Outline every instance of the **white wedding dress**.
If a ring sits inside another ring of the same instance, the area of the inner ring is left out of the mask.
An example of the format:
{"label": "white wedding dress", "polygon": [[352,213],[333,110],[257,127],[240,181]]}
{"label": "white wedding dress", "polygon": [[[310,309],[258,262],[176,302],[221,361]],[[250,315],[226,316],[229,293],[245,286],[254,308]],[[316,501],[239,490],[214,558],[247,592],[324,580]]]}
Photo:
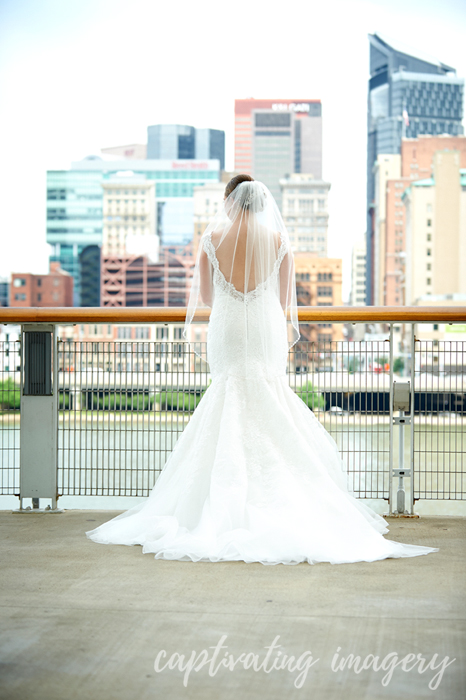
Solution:
{"label": "white wedding dress", "polygon": [[[276,294],[264,284],[244,295],[226,280],[219,268],[211,238],[207,237],[203,246],[213,267],[215,296],[209,323],[207,349],[212,380],[146,500],[85,534],[95,542],[105,544],[142,545],[142,553],[153,553],[156,559],[217,562],[238,560],[269,565],[326,562],[334,564],[424,555],[439,549],[386,540],[382,534],[388,531],[387,522],[349,491],[346,469],[335,442],[311,411],[289,386],[286,373],[288,347],[284,314]],[[267,308],[271,353],[267,352],[267,365],[261,353],[262,340],[254,335],[258,325],[254,319],[260,309]],[[247,308],[248,353],[245,357],[244,330],[244,304]],[[278,274],[283,250],[282,246],[272,274]]]}

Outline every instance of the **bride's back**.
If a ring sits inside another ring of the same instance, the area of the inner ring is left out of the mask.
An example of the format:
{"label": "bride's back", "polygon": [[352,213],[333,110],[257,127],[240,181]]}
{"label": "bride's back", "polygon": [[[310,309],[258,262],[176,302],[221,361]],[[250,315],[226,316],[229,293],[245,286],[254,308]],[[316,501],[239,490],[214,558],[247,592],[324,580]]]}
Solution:
{"label": "bride's back", "polygon": [[[272,374],[285,371],[287,348],[294,344],[299,337],[293,256],[287,231],[275,200],[266,186],[246,175],[233,177],[225,189],[224,204],[201,236],[192,282],[183,337],[190,341],[190,326],[200,303],[210,307],[208,338],[211,371],[224,371],[227,366],[236,374],[259,371],[261,366]],[[201,349],[194,341],[193,346],[197,356],[202,357]]]}
{"label": "bride's back", "polygon": [[277,257],[280,244],[280,234],[266,229],[262,226],[256,226],[248,231],[248,221],[243,221],[240,225],[232,226],[226,235],[222,232],[212,232],[212,243],[215,249],[220,270],[224,277],[229,282],[240,292],[250,292],[267,279],[272,272]]}

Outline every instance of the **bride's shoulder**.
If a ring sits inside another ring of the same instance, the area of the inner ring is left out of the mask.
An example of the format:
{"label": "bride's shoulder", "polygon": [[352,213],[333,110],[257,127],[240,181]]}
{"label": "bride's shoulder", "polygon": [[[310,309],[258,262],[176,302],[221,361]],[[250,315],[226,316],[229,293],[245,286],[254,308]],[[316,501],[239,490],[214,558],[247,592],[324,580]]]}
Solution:
{"label": "bride's shoulder", "polygon": [[276,231],[274,232],[273,233],[274,237],[277,248],[277,249],[281,247],[282,244],[284,244],[284,239],[282,234],[280,231]]}
{"label": "bride's shoulder", "polygon": [[278,245],[280,245],[280,240],[281,242],[282,235],[279,231],[275,231],[268,227],[264,226],[259,226],[259,232],[260,230],[262,236],[266,238],[273,238],[274,242]]}
{"label": "bride's shoulder", "polygon": [[212,231],[209,235],[211,239],[213,244],[216,246],[220,243],[223,233],[223,231]]}

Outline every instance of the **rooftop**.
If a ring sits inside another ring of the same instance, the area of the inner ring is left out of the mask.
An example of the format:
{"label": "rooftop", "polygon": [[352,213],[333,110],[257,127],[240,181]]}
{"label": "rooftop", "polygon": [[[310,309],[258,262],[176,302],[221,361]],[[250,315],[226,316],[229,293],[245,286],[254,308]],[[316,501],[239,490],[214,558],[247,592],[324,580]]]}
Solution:
{"label": "rooftop", "polygon": [[398,53],[420,59],[420,60],[438,67],[444,70],[454,71],[455,69],[443,63],[437,58],[426,52],[414,48],[396,38],[389,37],[385,33],[375,32],[372,36],[383,43],[388,48]]}

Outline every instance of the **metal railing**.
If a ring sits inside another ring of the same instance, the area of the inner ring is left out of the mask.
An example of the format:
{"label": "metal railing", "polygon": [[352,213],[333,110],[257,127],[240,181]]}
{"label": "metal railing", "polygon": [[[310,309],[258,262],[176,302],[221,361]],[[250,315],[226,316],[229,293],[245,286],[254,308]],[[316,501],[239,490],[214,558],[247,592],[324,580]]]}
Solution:
{"label": "metal railing", "polygon": [[[305,402],[336,440],[357,497],[386,500],[392,512],[396,501],[393,496],[398,482],[397,513],[414,512],[415,500],[459,500],[465,498],[466,341],[418,341],[414,333],[418,323],[464,323],[466,309],[460,308],[308,307],[299,309],[300,322],[385,322],[388,329],[385,340],[300,342],[289,353],[288,374],[290,386]],[[210,381],[207,362],[200,362],[183,341],[82,341],[61,337],[60,326],[65,323],[182,323],[186,309],[71,309],[0,309],[0,323],[21,323],[23,339],[27,329],[54,328],[53,412],[57,416],[55,462],[50,466],[55,475],[56,496],[72,495],[147,496]],[[23,378],[24,348],[21,340],[0,342],[0,454],[1,494],[23,497],[32,495],[21,488],[21,472],[34,467],[20,464],[28,437],[21,433],[21,410]],[[409,364],[402,378],[394,372],[394,324],[409,323],[410,341]],[[395,384],[409,383],[409,409],[396,412]],[[408,483],[409,511],[405,511],[404,488]],[[208,321],[208,312],[200,312],[198,322]]]}

